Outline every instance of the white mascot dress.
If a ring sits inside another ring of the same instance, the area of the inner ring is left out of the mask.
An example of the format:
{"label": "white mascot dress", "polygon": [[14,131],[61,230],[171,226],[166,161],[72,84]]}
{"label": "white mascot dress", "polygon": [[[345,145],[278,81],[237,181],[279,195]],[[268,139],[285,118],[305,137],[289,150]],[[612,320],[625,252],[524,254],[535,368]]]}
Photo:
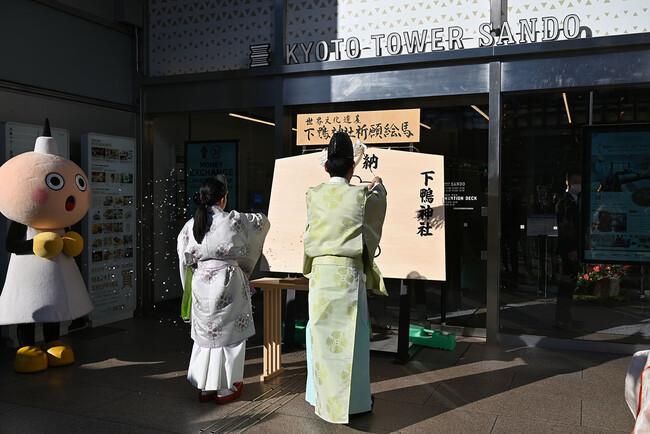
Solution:
{"label": "white mascot dress", "polygon": [[[17,352],[13,368],[18,372],[39,372],[50,366],[68,365],[74,361],[73,351],[68,345],[58,339],[59,322],[76,319],[89,313],[93,307],[83,280],[74,258],[82,252],[83,240],[78,233],[65,230],[70,226],[80,221],[88,210],[90,201],[90,188],[86,175],[75,163],[58,155],[58,147],[49,130],[47,119],[43,136],[37,138],[34,151],[21,154],[9,160],[0,167],[0,212],[10,220],[6,246],[11,254],[4,287],[0,296],[0,325],[18,324],[18,336],[21,347]],[[35,346],[34,323],[44,323],[45,344],[41,347]]]}

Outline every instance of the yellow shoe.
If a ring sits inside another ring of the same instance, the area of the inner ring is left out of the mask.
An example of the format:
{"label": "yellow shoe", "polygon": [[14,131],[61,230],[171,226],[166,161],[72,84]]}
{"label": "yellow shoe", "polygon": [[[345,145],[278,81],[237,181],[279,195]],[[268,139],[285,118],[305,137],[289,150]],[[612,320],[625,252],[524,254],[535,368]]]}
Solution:
{"label": "yellow shoe", "polygon": [[48,366],[48,358],[45,352],[36,346],[24,346],[17,351],[14,363],[14,371],[21,373],[33,373],[45,370]]}
{"label": "yellow shoe", "polygon": [[55,340],[46,344],[41,348],[46,352],[47,356],[48,366],[64,366],[72,364],[74,361],[74,355],[73,351],[71,347],[65,343],[59,340]]}

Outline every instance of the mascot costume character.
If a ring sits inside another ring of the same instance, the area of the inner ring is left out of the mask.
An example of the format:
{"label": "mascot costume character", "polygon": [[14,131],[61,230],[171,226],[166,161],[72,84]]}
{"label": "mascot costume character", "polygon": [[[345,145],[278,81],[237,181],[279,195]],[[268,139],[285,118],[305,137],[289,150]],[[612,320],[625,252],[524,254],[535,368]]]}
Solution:
{"label": "mascot costume character", "polygon": [[[28,373],[43,371],[49,366],[63,366],[75,362],[72,348],[59,339],[60,322],[73,320],[89,313],[93,307],[78,267],[73,257],[82,253],[83,239],[78,233],[64,230],[81,220],[88,210],[90,201],[90,187],[86,175],[75,163],[58,155],[58,145],[51,136],[48,119],[42,135],[36,139],[34,150],[13,157],[0,167],[0,212],[10,220],[6,248],[11,254],[3,290],[0,296],[0,325],[17,324],[19,346],[13,368],[18,372]],[[43,323],[44,345],[40,348],[35,345],[35,323]]]}

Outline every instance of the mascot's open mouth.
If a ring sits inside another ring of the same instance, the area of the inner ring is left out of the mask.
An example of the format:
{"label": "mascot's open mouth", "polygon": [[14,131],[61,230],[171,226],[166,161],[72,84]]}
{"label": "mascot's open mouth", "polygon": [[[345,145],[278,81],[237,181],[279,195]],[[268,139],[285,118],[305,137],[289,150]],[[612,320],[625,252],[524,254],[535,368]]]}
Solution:
{"label": "mascot's open mouth", "polygon": [[75,205],[75,199],[73,196],[69,196],[66,201],[65,206],[65,207],[67,211],[71,211],[74,209]]}

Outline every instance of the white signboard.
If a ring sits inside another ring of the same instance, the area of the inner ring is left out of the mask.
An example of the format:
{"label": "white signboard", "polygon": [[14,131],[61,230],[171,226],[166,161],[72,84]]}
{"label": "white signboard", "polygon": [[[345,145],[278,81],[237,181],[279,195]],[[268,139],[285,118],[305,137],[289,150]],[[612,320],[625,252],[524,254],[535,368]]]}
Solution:
{"label": "white signboard", "polygon": [[[446,280],[445,257],[444,162],[443,156],[377,148],[368,148],[364,157],[357,164],[351,184],[367,184],[374,178],[373,173],[382,178],[387,191],[387,211],[379,249],[375,254],[377,265],[386,278],[433,280],[442,281]],[[321,152],[276,160],[269,209],[269,218],[272,224],[264,246],[261,271],[302,273],[303,251],[303,237],[306,219],[305,194],[308,188],[328,181],[329,177],[319,162]]]}
{"label": "white signboard", "polygon": [[87,286],[95,309],[89,314],[93,327],[131,317],[136,305],[135,272],[136,225],[135,206],[135,139],[90,133],[82,137],[82,147],[83,167],[89,177],[91,188],[91,204],[87,216],[84,221],[84,231],[85,249],[83,262]]}

